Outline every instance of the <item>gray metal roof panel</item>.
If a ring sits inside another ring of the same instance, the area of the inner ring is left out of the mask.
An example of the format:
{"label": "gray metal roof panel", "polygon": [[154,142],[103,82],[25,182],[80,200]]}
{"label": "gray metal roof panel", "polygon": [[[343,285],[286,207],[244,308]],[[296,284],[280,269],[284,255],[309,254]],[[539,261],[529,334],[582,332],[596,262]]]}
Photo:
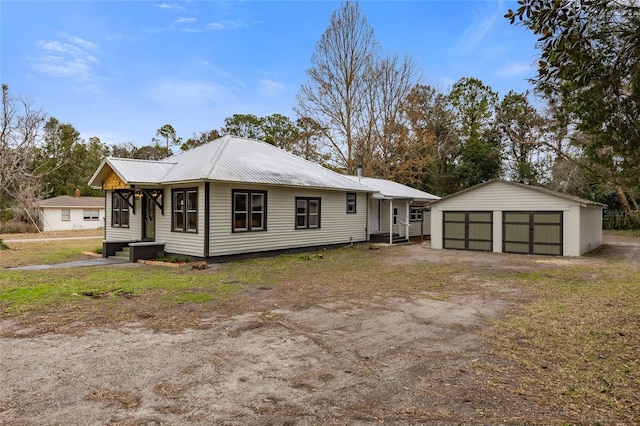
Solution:
{"label": "gray metal roof panel", "polygon": [[389,180],[376,178],[352,176],[345,176],[349,179],[369,187],[378,192],[385,198],[400,199],[409,199],[429,201],[438,200],[440,197]]}
{"label": "gray metal roof panel", "polygon": [[306,187],[367,192],[374,192],[369,188],[348,179],[342,175],[271,145],[265,142],[231,136],[224,137],[171,157],[164,161],[177,163],[163,178],[162,182],[175,182],[193,180],[205,180],[241,182],[300,187]]}

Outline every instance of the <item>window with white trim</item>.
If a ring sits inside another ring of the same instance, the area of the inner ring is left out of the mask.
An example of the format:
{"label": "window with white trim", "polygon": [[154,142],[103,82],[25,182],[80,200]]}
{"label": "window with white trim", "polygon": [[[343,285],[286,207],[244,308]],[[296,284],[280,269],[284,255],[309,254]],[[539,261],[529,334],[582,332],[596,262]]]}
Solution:
{"label": "window with white trim", "polygon": [[83,212],[83,220],[86,221],[95,221],[99,220],[99,210],[95,209],[84,209]]}
{"label": "window with white trim", "polygon": [[420,222],[422,218],[422,208],[420,207],[411,207],[410,210],[410,222]]}
{"label": "window with white trim", "polygon": [[64,221],[70,221],[70,209],[62,209],[61,212],[61,220]]}
{"label": "window with white trim", "polygon": [[356,193],[347,193],[347,206],[346,213],[349,214],[355,214],[356,212],[357,198]]}

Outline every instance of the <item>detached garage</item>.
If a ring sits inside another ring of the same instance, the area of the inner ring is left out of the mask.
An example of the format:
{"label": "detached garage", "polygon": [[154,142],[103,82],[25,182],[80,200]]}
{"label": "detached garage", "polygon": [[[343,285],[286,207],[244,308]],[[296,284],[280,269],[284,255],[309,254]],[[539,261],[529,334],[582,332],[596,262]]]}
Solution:
{"label": "detached garage", "polygon": [[431,246],[437,249],[454,249],[549,255],[579,256],[596,248],[602,244],[602,216],[605,205],[570,195],[546,189],[498,179],[494,179],[448,196],[431,203]]}

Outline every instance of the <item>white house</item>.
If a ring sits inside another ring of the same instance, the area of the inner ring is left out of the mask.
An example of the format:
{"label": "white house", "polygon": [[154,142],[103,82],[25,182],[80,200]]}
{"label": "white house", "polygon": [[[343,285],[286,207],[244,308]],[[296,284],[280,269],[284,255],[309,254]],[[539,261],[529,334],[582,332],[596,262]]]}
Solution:
{"label": "white house", "polygon": [[105,189],[106,195],[106,222],[103,256],[111,256],[123,249],[129,250],[129,260],[152,256],[159,251],[205,258],[260,252],[367,241],[372,233],[369,205],[372,198],[379,195],[378,191],[330,170],[263,142],[231,136],[225,136],[214,141],[159,161],[110,158],[105,159],[89,182],[92,187]]}
{"label": "white house", "polygon": [[570,195],[534,186],[494,179],[450,195],[430,204],[431,212],[431,243],[433,248],[443,249],[478,250],[500,252],[551,255],[578,256],[595,249],[602,244],[602,218],[605,205]]}
{"label": "white house", "polygon": [[104,227],[105,211],[105,200],[101,197],[81,197],[78,190],[75,197],[67,196],[60,196],[44,200],[39,203],[41,229],[45,231],[77,230],[84,229],[98,229]]}

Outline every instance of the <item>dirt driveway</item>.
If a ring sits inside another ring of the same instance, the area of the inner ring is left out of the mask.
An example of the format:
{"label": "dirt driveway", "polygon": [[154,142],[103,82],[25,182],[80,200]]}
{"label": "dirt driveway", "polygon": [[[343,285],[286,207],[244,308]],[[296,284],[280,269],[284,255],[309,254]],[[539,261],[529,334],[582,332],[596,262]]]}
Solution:
{"label": "dirt driveway", "polygon": [[[491,321],[525,300],[518,290],[490,282],[476,282],[478,291],[461,294],[420,294],[408,299],[389,296],[364,299],[324,301],[301,308],[289,304],[276,293],[277,289],[253,288],[240,296],[254,309],[230,317],[214,314],[199,319],[201,325],[176,332],[153,331],[143,321],[115,327],[95,328],[76,333],[30,335],[30,330],[11,320],[0,321],[0,424],[25,425],[91,424],[148,425],[182,424],[267,425],[319,424],[350,425],[379,423],[410,424],[468,424],[519,423],[534,419],[546,410],[532,405],[516,393],[497,393],[501,387],[513,387],[510,383],[487,385],[484,369],[495,361],[490,353]],[[393,248],[394,256],[401,268],[426,257],[435,262],[459,262],[471,267],[516,270],[532,268],[532,257],[430,250],[428,244]],[[640,246],[616,241],[598,255],[606,257],[622,252],[640,260]],[[595,259],[576,258],[548,260],[560,262],[589,262]],[[473,283],[472,272],[463,278]]]}

